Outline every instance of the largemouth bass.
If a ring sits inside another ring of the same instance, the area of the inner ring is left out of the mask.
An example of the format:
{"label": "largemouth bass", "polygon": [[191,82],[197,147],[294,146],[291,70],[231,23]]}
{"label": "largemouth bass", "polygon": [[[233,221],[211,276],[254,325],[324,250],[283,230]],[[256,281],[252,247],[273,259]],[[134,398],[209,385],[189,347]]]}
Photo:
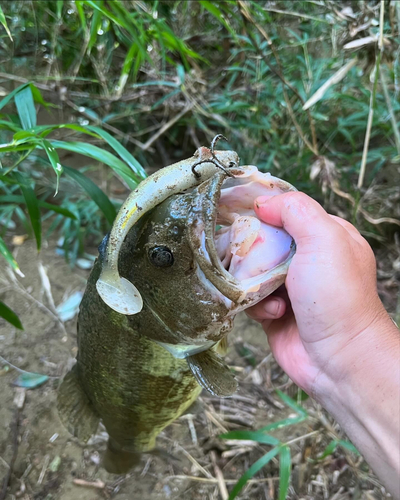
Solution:
{"label": "largemouth bass", "polygon": [[284,181],[259,172],[255,166],[238,166],[238,158],[235,152],[200,148],[193,157],[161,170],[142,183],[121,208],[111,232],[99,248],[99,257],[89,277],[78,318],[78,348],[77,363],[64,379],[58,394],[58,407],[61,420],[76,437],[85,442],[94,434],[101,418],[110,437],[103,464],[109,472],[124,473],[135,464],[140,453],[154,449],[156,436],[192,404],[203,388],[218,396],[230,396],[238,386],[231,371],[215,350],[231,329],[234,316],[270,294],[283,283],[295,248],[291,237],[282,229],[269,226],[256,218],[253,208],[254,199],[261,195],[274,195],[296,189]]}

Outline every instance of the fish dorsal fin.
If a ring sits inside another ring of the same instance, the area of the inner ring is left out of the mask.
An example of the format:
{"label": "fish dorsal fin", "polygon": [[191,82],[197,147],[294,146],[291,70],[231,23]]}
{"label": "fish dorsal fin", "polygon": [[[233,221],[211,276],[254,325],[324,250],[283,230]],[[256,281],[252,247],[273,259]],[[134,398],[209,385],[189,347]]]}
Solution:
{"label": "fish dorsal fin", "polygon": [[209,392],[213,395],[221,397],[227,397],[232,395],[237,389],[237,382],[233,374],[229,368],[215,351],[211,350],[207,350],[189,357],[187,359],[188,364],[198,383]]}
{"label": "fish dorsal fin", "polygon": [[95,412],[80,383],[77,370],[77,363],[64,378],[58,390],[57,399],[57,407],[59,415],[61,421],[68,430],[72,434],[81,441],[86,443],[92,435],[96,433],[100,418]]}

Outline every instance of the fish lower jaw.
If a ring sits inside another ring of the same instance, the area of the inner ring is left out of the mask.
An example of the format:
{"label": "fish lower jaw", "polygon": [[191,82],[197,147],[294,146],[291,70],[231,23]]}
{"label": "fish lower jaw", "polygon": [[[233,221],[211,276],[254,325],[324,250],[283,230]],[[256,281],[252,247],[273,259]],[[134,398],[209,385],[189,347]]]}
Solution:
{"label": "fish lower jaw", "polygon": [[214,341],[208,341],[203,344],[199,345],[177,344],[172,344],[156,341],[160,345],[173,355],[176,359],[184,359],[209,349],[217,343]]}

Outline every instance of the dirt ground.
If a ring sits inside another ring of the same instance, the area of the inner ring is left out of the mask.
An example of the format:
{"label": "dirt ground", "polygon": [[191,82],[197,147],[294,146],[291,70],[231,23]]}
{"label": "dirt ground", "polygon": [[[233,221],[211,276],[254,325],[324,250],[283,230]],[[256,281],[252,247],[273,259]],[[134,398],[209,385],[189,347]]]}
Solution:
{"label": "dirt ground", "polygon": [[[48,241],[38,257],[33,240],[29,240],[13,249],[26,278],[15,278],[3,268],[0,274],[0,296],[10,307],[19,312],[25,331],[19,331],[0,320],[0,354],[4,359],[21,369],[48,375],[52,378],[39,387],[28,390],[17,388],[13,384],[19,372],[0,360],[0,493],[4,478],[10,476],[6,499],[41,500],[92,500],[114,498],[119,500],[204,499],[226,498],[225,487],[229,490],[250,465],[268,451],[269,446],[247,441],[225,441],[217,437],[223,432],[240,428],[255,429],[292,415],[293,411],[283,404],[274,389],[279,387],[296,399],[297,389],[281,371],[270,354],[264,333],[244,315],[237,318],[227,358],[229,364],[234,367],[241,387],[234,397],[222,400],[203,394],[187,413],[166,429],[158,438],[158,446],[177,458],[173,461],[144,454],[139,466],[126,476],[109,475],[99,465],[107,437],[100,425],[98,433],[87,445],[82,445],[63,428],[56,411],[56,391],[59,381],[71,365],[76,354],[76,317],[64,324],[55,317],[53,301],[56,306],[75,291],[83,291],[89,271],[69,267],[65,260],[55,252],[55,240]],[[310,416],[302,423],[274,431],[275,436],[286,441],[296,440],[292,445],[292,475],[289,498],[318,499],[380,499],[388,496],[360,457],[340,448],[319,462],[315,460],[332,439],[343,438],[340,429],[312,400],[303,402]],[[279,463],[273,459],[240,494],[242,499],[278,499]],[[51,295],[47,292],[39,273],[40,263],[45,267],[51,286]],[[96,255],[96,248],[88,250]],[[388,296],[393,304],[393,293]]]}

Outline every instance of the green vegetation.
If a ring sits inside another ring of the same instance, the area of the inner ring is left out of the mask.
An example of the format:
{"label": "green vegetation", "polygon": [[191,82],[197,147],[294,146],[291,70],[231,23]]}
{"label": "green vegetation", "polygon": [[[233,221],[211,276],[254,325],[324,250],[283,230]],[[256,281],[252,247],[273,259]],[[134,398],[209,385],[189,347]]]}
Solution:
{"label": "green vegetation", "polygon": [[[0,97],[0,253],[16,273],[23,273],[12,254],[12,237],[17,229],[35,238],[40,251],[43,230],[60,235],[65,256],[73,264],[89,242],[97,244],[108,230],[123,199],[149,172],[190,155],[197,146],[207,145],[218,132],[230,138],[228,147],[237,151],[242,159],[287,180],[322,203],[326,209],[353,222],[375,247],[395,248],[395,231],[400,224],[400,139],[399,126],[400,104],[400,2],[323,2],[310,0],[277,2],[231,0],[221,1],[153,0],[50,1],[5,1],[0,9]],[[281,467],[280,499],[286,496],[291,468],[290,445],[264,433],[278,426],[298,423],[298,418],[253,432],[232,432],[230,438],[255,440],[273,447],[245,473],[231,493],[233,499],[247,480],[275,456],[279,457]],[[0,315],[16,327],[22,327],[15,313],[0,301]],[[307,418],[303,410],[281,394],[282,399],[299,414],[299,419]],[[328,455],[345,443],[334,439],[325,450]]]}

